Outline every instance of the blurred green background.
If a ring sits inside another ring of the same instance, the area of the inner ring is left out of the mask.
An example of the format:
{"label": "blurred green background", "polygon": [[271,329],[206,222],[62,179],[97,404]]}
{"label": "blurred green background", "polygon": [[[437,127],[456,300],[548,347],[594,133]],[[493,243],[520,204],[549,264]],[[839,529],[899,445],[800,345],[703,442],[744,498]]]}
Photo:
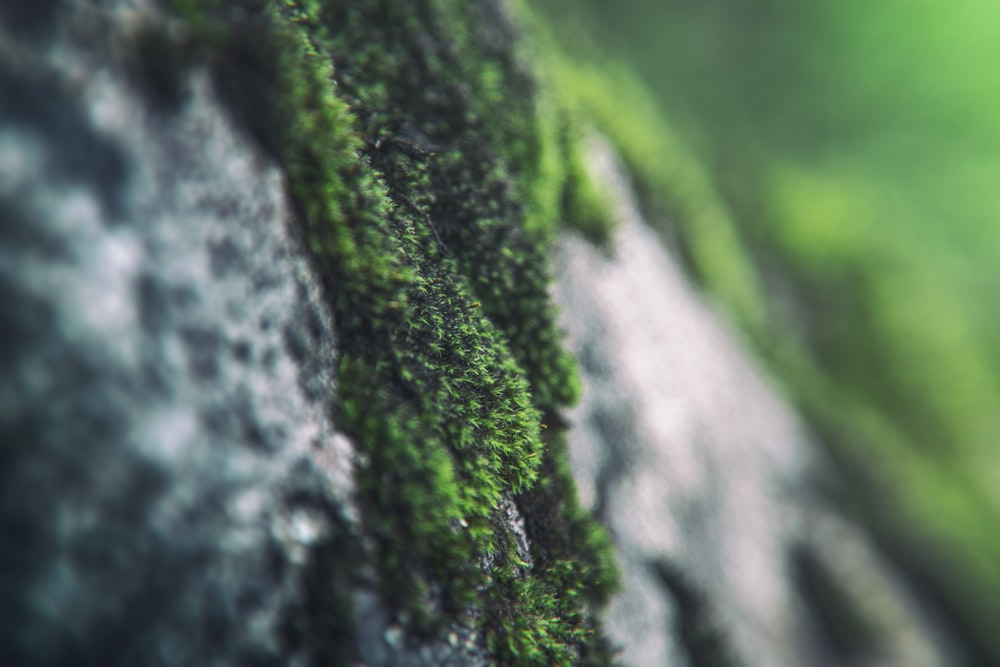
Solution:
{"label": "blurred green background", "polygon": [[681,245],[692,271],[777,375],[844,471],[851,487],[845,495],[881,544],[968,643],[976,663],[1000,664],[1000,235],[1000,3],[988,0],[947,3],[913,0],[814,2],[786,0],[545,0],[535,5],[556,48],[548,56],[555,86],[566,104],[612,139],[632,173],[651,219]]}

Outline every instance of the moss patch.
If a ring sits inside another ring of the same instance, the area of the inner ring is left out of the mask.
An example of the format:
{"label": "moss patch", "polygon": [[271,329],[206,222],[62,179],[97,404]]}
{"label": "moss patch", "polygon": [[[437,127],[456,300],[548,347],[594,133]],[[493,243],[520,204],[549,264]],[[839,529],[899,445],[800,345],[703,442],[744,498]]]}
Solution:
{"label": "moss patch", "polygon": [[569,57],[552,49],[547,62],[562,98],[610,139],[631,175],[646,219],[661,233],[671,237],[670,246],[681,253],[688,268],[725,312],[754,340],[767,340],[766,297],[741,235],[729,212],[695,155],[675,133],[641,83],[627,66],[620,63],[599,64]]}
{"label": "moss patch", "polygon": [[[610,654],[596,627],[593,610],[612,590],[616,577],[607,540],[594,522],[579,509],[566,464],[559,410],[574,401],[580,391],[573,358],[562,348],[550,299],[545,247],[582,185],[569,172],[571,137],[557,110],[539,96],[528,68],[511,46],[516,36],[492,3],[443,2],[246,2],[217,5],[207,1],[176,4],[232,113],[285,168],[303,232],[335,316],[339,350],[337,423],[352,435],[363,454],[357,470],[357,491],[385,603],[415,630],[431,632],[455,619],[479,623],[500,664],[607,664]],[[513,494],[525,517],[532,545],[532,565],[520,562],[496,511],[504,494]]]}

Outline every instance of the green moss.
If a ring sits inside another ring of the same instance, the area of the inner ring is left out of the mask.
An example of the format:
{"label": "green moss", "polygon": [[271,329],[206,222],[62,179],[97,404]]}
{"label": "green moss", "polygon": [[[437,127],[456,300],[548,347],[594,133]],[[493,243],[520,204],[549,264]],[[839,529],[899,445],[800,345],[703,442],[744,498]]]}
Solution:
{"label": "green moss", "polygon": [[631,70],[622,63],[597,63],[567,56],[553,48],[547,51],[545,62],[565,107],[575,110],[580,117],[588,119],[611,141],[632,176],[646,219],[682,252],[690,270],[729,316],[755,340],[768,340],[766,298],[758,275],[735,223],[699,161],[673,130],[669,122]]}
{"label": "green moss", "polygon": [[[435,631],[436,622],[477,618],[501,664],[607,664],[610,655],[594,624],[593,608],[605,600],[616,580],[608,542],[596,524],[580,510],[566,465],[560,411],[580,394],[574,360],[562,347],[551,302],[545,248],[557,228],[567,203],[566,134],[556,109],[539,97],[530,72],[510,47],[515,34],[487,2],[247,2],[217,7],[209,2],[179,8],[193,32],[206,34],[203,59],[212,64],[216,85],[236,117],[284,166],[299,220],[334,315],[338,343],[336,420],[363,452],[357,467],[357,493],[384,600],[416,630]],[[533,547],[531,567],[518,560],[496,511],[504,494],[515,498],[524,515]],[[487,572],[481,568],[484,556],[496,564]]]}

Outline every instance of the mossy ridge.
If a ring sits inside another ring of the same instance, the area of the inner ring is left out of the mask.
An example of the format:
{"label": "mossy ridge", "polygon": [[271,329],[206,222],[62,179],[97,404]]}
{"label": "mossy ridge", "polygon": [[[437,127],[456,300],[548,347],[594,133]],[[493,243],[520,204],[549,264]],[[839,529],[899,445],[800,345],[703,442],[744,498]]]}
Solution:
{"label": "mossy ridge", "polygon": [[[394,196],[427,215],[442,243],[442,253],[452,258],[482,304],[483,310],[506,336],[514,355],[526,373],[537,405],[545,412],[574,401],[579,390],[572,359],[562,348],[554,325],[555,313],[545,292],[549,281],[543,246],[556,227],[564,175],[549,174],[547,179],[539,172],[550,167],[553,138],[539,133],[532,80],[513,59],[507,45],[512,37],[501,16],[484,16],[490,5],[453,2],[328,2],[322,6],[328,51],[333,54],[341,94],[350,100],[364,135],[371,138],[367,154],[375,168],[392,184]],[[475,34],[470,33],[470,25],[481,26]]]}
{"label": "mossy ridge", "polygon": [[[365,16],[376,4],[258,3],[186,5],[190,25],[211,38],[207,56],[214,66],[218,87],[236,115],[285,166],[293,199],[335,315],[339,344],[339,420],[365,452],[358,471],[358,491],[387,601],[420,628],[434,615],[480,607],[491,646],[504,664],[608,663],[608,651],[595,632],[590,605],[604,596],[614,576],[606,537],[576,506],[561,451],[544,450],[539,435],[542,410],[554,427],[546,432],[558,442],[557,410],[578,392],[573,360],[561,349],[547,292],[548,276],[540,246],[556,222],[541,219],[561,204],[559,188],[547,203],[522,208],[521,193],[545,194],[545,188],[528,188],[511,178],[512,164],[520,163],[525,174],[538,156],[533,116],[502,113],[487,121],[472,108],[514,98],[515,82],[530,94],[528,74],[514,71],[500,49],[508,34],[487,43],[496,56],[479,70],[456,66],[480,43],[454,37],[471,18],[460,5],[382,3],[401,23]],[[549,567],[526,573],[510,552],[510,539],[492,518],[502,492],[523,492],[534,484],[543,458],[547,470],[559,470],[564,478],[536,488],[548,503],[549,520],[582,537],[559,554],[546,552],[537,560]],[[420,80],[454,105],[421,106],[422,117],[399,95],[411,56],[425,57]],[[346,53],[372,78],[351,97],[354,116],[333,90],[350,90],[350,67],[340,62],[334,83],[328,53]],[[409,27],[372,50],[348,43],[350,37],[386,29],[386,38],[398,24]],[[478,562],[493,551],[496,564],[490,587]],[[489,94],[467,88],[470,74]],[[447,39],[420,41],[447,27]],[[431,126],[415,128],[409,117],[424,118]],[[456,138],[443,151],[429,142]],[[435,53],[457,39],[447,58]],[[430,599],[441,604],[432,614],[425,605]],[[502,145],[506,155],[489,154]]]}
{"label": "mossy ridge", "polygon": [[[329,65],[301,35],[298,77],[314,79],[284,95],[303,130],[301,137],[287,136],[284,148],[292,193],[301,207],[310,247],[328,280],[339,338],[340,418],[368,456],[359,467],[358,489],[367,527],[375,541],[383,590],[395,607],[417,615],[421,610],[415,604],[437,586],[444,609],[454,612],[467,608],[484,582],[477,560],[495,547],[489,520],[504,489],[520,490],[534,482],[541,445],[538,435],[539,416],[530,404],[523,378],[496,331],[473,305],[474,300],[447,261],[434,261],[434,240],[428,229],[392,202],[380,179],[356,161],[364,145],[348,131],[352,123],[344,105],[331,92]],[[336,156],[327,137],[348,137]],[[466,531],[454,530],[459,522],[468,526]]]}
{"label": "mossy ridge", "polygon": [[[525,574],[503,557],[495,571],[490,610],[495,620],[488,632],[493,647],[506,662],[560,664],[602,653],[607,661],[607,649],[587,649],[599,645],[589,607],[605,598],[615,578],[608,542],[598,527],[578,508],[559,442],[558,409],[576,399],[578,387],[573,359],[562,349],[547,289],[550,280],[543,250],[556,227],[565,196],[564,160],[552,159],[553,151],[566,152],[566,135],[547,109],[540,109],[531,77],[510,51],[511,35],[502,17],[481,15],[491,8],[454,2],[325,3],[317,34],[333,57],[340,87],[369,138],[366,156],[389,184],[393,195],[423,220],[422,234],[440,266],[454,266],[468,281],[485,314],[499,328],[528,381],[534,404],[553,427],[545,431],[549,444],[541,462],[546,473],[566,473],[519,496],[538,560],[532,573]],[[549,533],[531,530],[544,510],[545,522],[578,539],[553,543]]]}

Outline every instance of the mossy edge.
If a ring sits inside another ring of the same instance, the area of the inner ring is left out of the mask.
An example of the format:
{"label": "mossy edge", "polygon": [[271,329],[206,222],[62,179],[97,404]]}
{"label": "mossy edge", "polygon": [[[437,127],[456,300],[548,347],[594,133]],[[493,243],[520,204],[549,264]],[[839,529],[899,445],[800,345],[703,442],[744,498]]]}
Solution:
{"label": "mossy edge", "polygon": [[[361,7],[315,2],[244,2],[225,6],[201,0],[174,3],[173,10],[185,21],[196,57],[212,69],[218,90],[236,119],[283,165],[304,234],[335,317],[339,348],[337,421],[359,444],[358,494],[385,601],[415,631],[433,632],[443,618],[479,624],[500,664],[609,664],[611,657],[592,612],[614,589],[616,577],[607,537],[576,504],[559,412],[579,394],[573,359],[561,349],[553,305],[548,302],[544,247],[587,184],[563,168],[580,161],[558,111],[532,97],[523,112],[484,121],[474,115],[501,99],[515,61],[464,64],[477,47],[462,34],[471,21],[460,3],[386,3],[411,30],[448,29],[448,42],[463,55],[455,75],[484,87],[471,96],[467,131],[495,154],[493,162],[469,173],[461,154],[419,145],[376,116],[400,102],[387,94],[383,70],[358,86],[345,102],[341,77],[368,57],[375,62],[390,52],[344,50],[342,26],[323,14],[358,11],[367,28],[381,25]],[[559,526],[551,539],[533,534],[533,566],[519,562],[495,513],[503,493],[515,494],[529,525]],[[475,210],[457,211],[441,184],[472,187]],[[611,227],[605,219],[588,221],[592,237]],[[485,557],[494,563],[488,574],[480,566]]]}

